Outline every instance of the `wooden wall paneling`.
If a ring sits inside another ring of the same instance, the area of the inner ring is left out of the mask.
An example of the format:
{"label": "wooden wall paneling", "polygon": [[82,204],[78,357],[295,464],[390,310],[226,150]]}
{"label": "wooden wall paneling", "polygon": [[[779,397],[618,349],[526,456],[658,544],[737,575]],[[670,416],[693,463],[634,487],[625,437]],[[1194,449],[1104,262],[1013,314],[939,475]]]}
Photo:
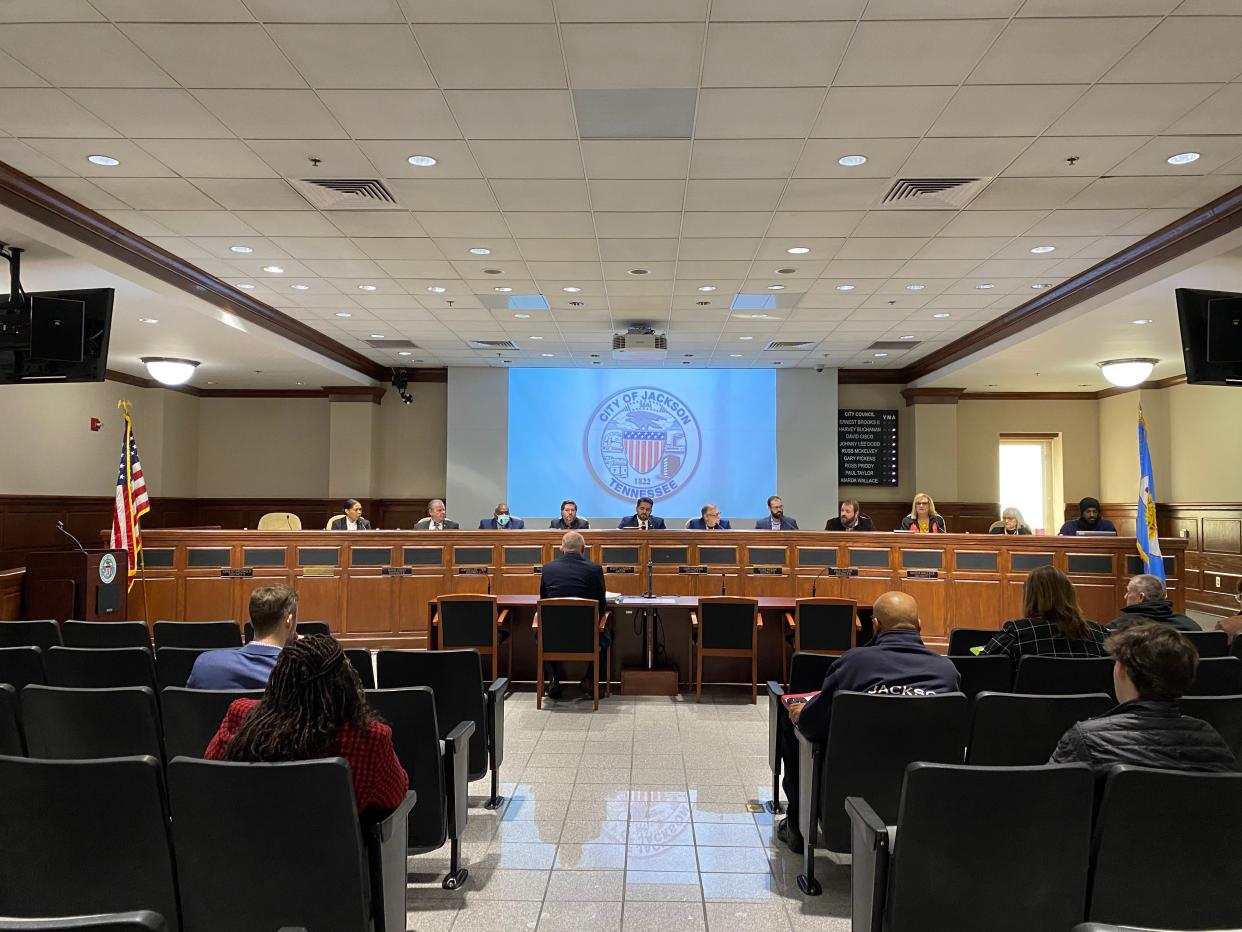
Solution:
{"label": "wooden wall paneling", "polygon": [[443,571],[433,573],[429,567],[422,572],[416,567],[415,575],[396,577],[398,594],[397,605],[397,618],[393,633],[411,636],[418,639],[425,647],[429,634],[428,602],[450,591],[446,586]]}
{"label": "wooden wall paneling", "polygon": [[1009,577],[1002,589],[1002,617],[1005,621],[1019,619],[1023,617],[1024,578]]}
{"label": "wooden wall paneling", "polygon": [[187,575],[184,587],[184,605],[179,620],[198,621],[236,619],[239,602],[239,579],[219,576],[218,571],[213,575],[201,574]]}
{"label": "wooden wall paneling", "polygon": [[1071,577],[1081,610],[1086,618],[1099,624],[1106,624],[1118,617],[1123,606],[1124,585],[1120,586],[1112,580],[1093,580]]}
{"label": "wooden wall paneling", "polygon": [[906,577],[899,581],[897,588],[913,596],[917,600],[924,639],[938,640],[947,639],[950,626],[948,611],[947,582],[943,579],[914,579]]}
{"label": "wooden wall paneling", "polygon": [[[354,571],[344,577],[344,617],[349,620],[348,634],[395,634],[399,632],[397,611],[399,600],[396,582],[399,577],[380,576],[377,571]],[[334,625],[334,630],[341,630],[341,625]],[[317,583],[321,580],[305,580],[310,583]]]}
{"label": "wooden wall paneling", "polygon": [[997,580],[991,580],[959,577],[952,588],[948,602],[949,630],[955,627],[966,628],[999,628],[1007,617],[1004,611],[1004,592]]}
{"label": "wooden wall paneling", "polygon": [[1242,553],[1242,521],[1232,518],[1204,518],[1202,522],[1202,548],[1204,552],[1236,554]]}
{"label": "wooden wall paneling", "polygon": [[20,620],[23,616],[23,590],[25,573],[24,569],[12,569],[10,570],[0,570],[0,621],[13,620]]}
{"label": "wooden wall paneling", "polygon": [[131,620],[144,620],[149,626],[160,620],[180,620],[182,615],[180,590],[181,586],[176,575],[164,571],[159,574],[147,573],[136,579],[128,597],[128,613]]}

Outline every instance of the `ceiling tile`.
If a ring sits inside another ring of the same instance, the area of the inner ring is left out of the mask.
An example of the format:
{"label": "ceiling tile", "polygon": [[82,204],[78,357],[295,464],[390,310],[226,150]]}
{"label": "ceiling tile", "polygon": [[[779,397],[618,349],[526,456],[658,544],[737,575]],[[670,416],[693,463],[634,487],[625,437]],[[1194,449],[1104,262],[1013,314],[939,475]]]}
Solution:
{"label": "ceiling tile", "polygon": [[1224,133],[1229,134],[1242,133],[1242,84],[1231,84],[1223,87],[1205,101],[1166,129],[1171,133],[1206,134]]}
{"label": "ceiling tile", "polygon": [[581,180],[569,180],[498,179],[490,183],[502,210],[529,211],[547,210],[554,211],[584,211],[590,208],[586,183]]}
{"label": "ceiling tile", "polygon": [[[999,33],[1004,20],[977,20],[882,22],[863,22],[858,25],[834,82],[837,86],[912,85],[956,85],[962,82]],[[849,135],[867,135],[852,130]]]}
{"label": "ceiling tile", "polygon": [[780,179],[766,180],[703,180],[695,179],[688,182],[686,189],[686,210],[697,211],[759,211],[775,209],[785,187],[785,181]]}
{"label": "ceiling tile", "polygon": [[1080,210],[1056,210],[1026,231],[1029,236],[1055,236],[1060,235],[1079,236],[1104,235],[1133,220],[1144,212],[1140,209],[1094,210]]}
{"label": "ceiling tile", "polygon": [[986,189],[971,202],[970,209],[975,210],[1024,210],[1051,209],[1063,206],[1091,181],[1087,178],[998,178],[990,183]]}
{"label": "ceiling tile", "polygon": [[[334,236],[339,232],[325,216],[316,211],[296,210],[292,211],[236,211],[235,216],[264,236],[306,237],[317,236]],[[418,242],[415,240],[401,240],[401,242]]]}
{"label": "ceiling tile", "polygon": [[[873,138],[869,139],[808,139],[795,173],[796,178],[890,178],[896,174],[916,144],[916,139],[898,139]],[[839,159],[848,155],[864,155],[868,161],[860,166],[849,167],[839,164]]]}
{"label": "ceiling tile", "polygon": [[460,131],[440,91],[398,90],[320,90],[319,97],[349,134],[358,139],[455,139],[460,137]]}
{"label": "ceiling tile", "polygon": [[[1116,15],[1118,8],[1112,0],[1026,0],[1018,14],[1023,17],[1102,16]],[[1180,0],[1127,0],[1125,11],[1128,15],[1149,15],[1154,16],[1167,14],[1180,5]],[[1181,3],[1183,10],[1186,4]]]}
{"label": "ceiling tile", "polygon": [[825,22],[786,22],[730,23],[713,22],[708,29],[707,49],[703,64],[702,85],[707,86],[740,87],[752,86],[787,87],[811,86],[825,87],[831,82],[853,29],[853,23]]}
{"label": "ceiling tile", "polygon": [[0,51],[0,87],[36,87],[47,86],[48,82],[7,54]]}
{"label": "ceiling tile", "polygon": [[1010,17],[1022,4],[1024,0],[977,0],[969,4],[962,4],[952,0],[870,0],[865,11],[865,19],[932,19]]}
{"label": "ceiling tile", "polygon": [[175,82],[131,42],[113,25],[106,23],[23,23],[8,25],[0,30],[0,47],[43,78],[58,86],[89,86],[100,81],[100,62],[106,62],[106,83],[113,87],[171,87]]}
{"label": "ceiling tile", "polygon": [[[1183,176],[1191,174],[1205,174],[1215,171],[1228,163],[1242,152],[1242,136],[1163,136],[1149,141],[1127,158],[1115,165],[1110,173],[1116,175],[1162,175]],[[1181,165],[1171,165],[1166,161],[1171,155],[1196,151],[1202,156],[1193,163]]]}
{"label": "ceiling tile", "polygon": [[986,236],[1016,236],[1021,234],[1048,214],[1046,210],[967,210],[957,214],[941,229],[940,236],[960,236],[971,237]]}
{"label": "ceiling tile", "polygon": [[678,240],[672,239],[637,238],[639,239],[599,239],[599,257],[606,262],[646,263],[674,261],[678,259]]}
{"label": "ceiling tile", "polygon": [[[172,176],[174,172],[141,148],[128,140],[104,139],[46,139],[30,138],[25,140],[27,144],[50,158],[71,169],[73,173],[88,177],[159,177]],[[88,157],[96,154],[107,155],[119,160],[119,165],[110,167],[98,166],[87,161]]]}
{"label": "ceiling tile", "polygon": [[804,138],[813,124],[824,96],[820,88],[767,89],[763,88],[704,88],[699,92],[694,131],[696,138]]}
{"label": "ceiling tile", "polygon": [[255,139],[343,138],[345,134],[312,90],[202,90],[196,92],[197,99],[238,136]]}
{"label": "ceiling tile", "polygon": [[1130,17],[1090,18],[1076,17],[1060,19],[1019,19],[1011,22],[970,75],[969,82],[973,84],[998,84],[1089,83],[1098,80],[1109,67],[1133,47],[1158,21],[1150,18]]}
{"label": "ceiling tile", "polygon": [[365,24],[305,24],[268,26],[267,31],[310,86],[317,88],[356,89],[366,88],[391,89],[436,87],[435,82],[414,38],[407,28]]}
{"label": "ceiling tile", "polygon": [[581,150],[588,177],[595,179],[635,179],[639,178],[670,179],[685,179],[690,155],[690,142],[686,140],[599,140],[590,139],[581,141]]}
{"label": "ceiling tile", "polygon": [[564,88],[566,82],[558,34],[555,25],[508,25],[455,24],[451,25],[420,25],[414,30],[440,87],[473,89],[484,88]]}
{"label": "ceiling tile", "polygon": [[117,132],[56,88],[11,88],[0,94],[0,124],[7,134],[26,137],[116,137]]}
{"label": "ceiling tile", "polygon": [[396,179],[388,181],[390,188],[404,206],[416,211],[486,211],[496,209],[496,203],[486,182],[477,180],[441,179],[422,180],[412,179]]}
{"label": "ceiling tile", "polygon": [[471,139],[572,139],[576,137],[571,95],[568,91],[548,90],[511,90],[491,91],[455,90],[446,92],[445,96],[464,134]]}
{"label": "ceiling tile", "polygon": [[[175,22],[180,21],[197,22],[253,22],[254,18],[241,0],[214,0],[209,4],[204,4],[198,0],[92,0],[92,5],[109,18],[116,22]],[[34,0],[40,5],[47,6],[46,0]]]}
{"label": "ceiling tile", "polygon": [[802,140],[700,140],[695,143],[690,168],[690,177],[701,179],[741,179],[752,178],[769,179],[786,178],[792,173],[802,146]]}
{"label": "ceiling tile", "polygon": [[219,206],[188,181],[178,178],[129,179],[116,178],[112,179],[97,179],[97,184],[106,191],[120,199],[133,208],[141,210],[209,210]]}
{"label": "ceiling tile", "polygon": [[608,212],[598,210],[593,214],[595,229],[600,237],[630,238],[639,237],[676,237],[681,230],[682,214],[676,211]]}
{"label": "ceiling tile", "polygon": [[[376,168],[356,143],[346,140],[304,140],[252,140],[248,143],[251,149],[279,174],[288,177],[311,178],[335,178],[374,177]],[[312,158],[319,160],[319,165],[312,163]]]}
{"label": "ceiling tile", "polygon": [[591,214],[587,212],[516,211],[506,213],[504,218],[515,237],[523,238],[578,238],[593,239],[595,235]]}
{"label": "ceiling tile", "polygon": [[1023,137],[982,137],[978,138],[926,138],[920,142],[901,168],[901,173],[906,176],[959,178],[999,175],[1032,141]]}
{"label": "ceiling tile", "polygon": [[1068,205],[1074,208],[1097,209],[1131,208],[1164,206],[1167,199],[1175,196],[1187,186],[1188,179],[1173,177],[1115,177],[1096,180],[1069,201]]}
{"label": "ceiling tile", "polygon": [[781,211],[819,211],[863,209],[876,205],[888,186],[888,181],[879,179],[793,179],[788,184],[780,203]]}
{"label": "ceiling tile", "polygon": [[88,0],[12,0],[0,7],[0,22],[70,21],[75,22],[98,20],[103,18]]}
{"label": "ceiling tile", "polygon": [[1237,51],[1242,44],[1242,16],[1218,17],[1171,17],[1162,21],[1104,77],[1108,83],[1142,82],[1233,81],[1242,70],[1239,66]]}
{"label": "ceiling tile", "polygon": [[555,18],[552,0],[398,0],[404,12],[411,22],[447,22],[452,23],[475,22],[493,23],[510,22],[553,22]]}
{"label": "ceiling tile", "polygon": [[346,236],[363,237],[374,236],[383,237],[394,237],[398,236],[421,237],[429,235],[412,215],[404,211],[331,211],[324,215]]}
{"label": "ceiling tile", "polygon": [[1142,137],[1094,135],[1090,137],[1060,137],[1046,136],[1038,139],[1009,165],[1004,172],[1005,177],[1058,177],[1081,176],[1096,178],[1108,173],[1143,143]]}
{"label": "ceiling tile", "polygon": [[931,136],[1030,136],[1040,134],[1088,89],[1086,85],[1060,84],[1046,85],[971,85],[960,88],[929,130]]}
{"label": "ceiling tile", "polygon": [[[440,178],[481,178],[480,173],[469,145],[464,140],[361,140],[357,145],[381,175],[388,178],[404,177],[425,180]],[[413,155],[425,155],[437,159],[437,165],[426,167],[414,166],[407,160]]]}
{"label": "ceiling tile", "polygon": [[702,56],[703,26],[697,23],[644,23],[578,24],[569,23],[561,25],[561,40],[572,86],[576,88],[686,88],[699,86],[699,64]]}
{"label": "ceiling tile", "polygon": [[760,240],[753,237],[738,237],[718,238],[682,238],[676,254],[680,261],[708,261],[712,260],[749,261],[755,257]]}
{"label": "ceiling tile", "polygon": [[445,258],[438,246],[429,238],[397,237],[361,237],[354,240],[361,252],[372,259],[424,259],[437,260]]}
{"label": "ceiling tile", "polygon": [[582,179],[584,172],[578,142],[571,140],[558,141],[542,140],[476,140],[469,145],[484,175],[490,178],[527,178]]}
{"label": "ceiling tile", "polygon": [[394,0],[352,0],[347,4],[342,4],[335,0],[246,0],[248,7],[259,20],[269,23],[307,22],[320,23],[332,22],[351,23],[377,22],[382,23],[404,23],[404,17]]}
{"label": "ceiling tile", "polygon": [[182,236],[222,236],[237,235],[241,236],[254,235],[258,230],[239,217],[225,211],[217,210],[171,210],[169,211],[149,211],[147,215],[157,223]]}
{"label": "ceiling tile", "polygon": [[925,133],[954,92],[952,87],[918,86],[888,87],[846,87],[834,86],[829,91],[812,133],[814,137],[834,138],[916,137]]}
{"label": "ceiling tile", "polygon": [[989,258],[1009,242],[1009,237],[945,237],[934,238],[915,254],[918,259],[969,259],[980,261]]}
{"label": "ceiling tile", "polygon": [[186,88],[301,88],[306,85],[294,67],[269,37],[263,27],[256,24],[159,24],[127,23],[119,27],[131,40],[179,83]]}
{"label": "ceiling tile", "polygon": [[591,205],[596,210],[602,211],[681,210],[686,188],[685,182],[670,180],[594,180],[589,183]]}
{"label": "ceiling tile", "polygon": [[118,197],[107,192],[90,180],[74,178],[48,178],[39,179],[53,188],[67,195],[85,206],[95,210],[124,208],[130,206]]}
{"label": "ceiling tile", "polygon": [[868,238],[855,236],[850,238],[836,254],[835,258],[839,260],[868,259],[908,259],[914,256],[927,241],[919,237],[885,237]]}
{"label": "ceiling tile", "polygon": [[109,125],[129,137],[193,138],[198,139],[231,136],[229,130],[186,91],[178,89],[94,88],[76,88],[66,91],[70,96]]}
{"label": "ceiling tile", "polygon": [[1049,133],[1062,136],[1147,135],[1159,132],[1210,96],[1220,86],[1213,84],[1152,84],[1096,85],[1089,90],[1061,117],[1049,128]]}
{"label": "ceiling tile", "polygon": [[15,139],[0,139],[0,160],[25,173],[36,176],[51,177],[66,175],[75,176],[78,172],[69,168],[23,142]]}
{"label": "ceiling tile", "polygon": [[193,179],[195,185],[221,206],[231,210],[286,210],[311,209],[309,203],[283,179]]}
{"label": "ceiling tile", "polygon": [[522,256],[526,261],[599,261],[599,250],[594,240],[585,238],[563,238],[561,239],[522,239],[519,244]]}
{"label": "ceiling tile", "polygon": [[865,214],[860,211],[834,210],[830,211],[796,211],[780,210],[771,217],[771,227],[768,231],[769,236],[797,237],[812,236],[848,236]]}
{"label": "ceiling tile", "polygon": [[431,236],[508,236],[509,231],[500,212],[474,211],[472,212],[425,212],[417,219]]}
{"label": "ceiling tile", "polygon": [[[292,257],[301,260],[342,260],[365,259],[366,256],[361,249],[346,237],[279,237],[272,240],[273,244]],[[308,267],[320,274],[326,274],[308,262]],[[222,258],[232,258],[221,251]]]}
{"label": "ceiling tile", "polygon": [[691,22],[702,23],[706,17],[707,0],[629,0],[621,5],[609,0],[558,0],[557,7],[558,17],[561,23],[590,22]]}
{"label": "ceiling tile", "polygon": [[901,236],[919,236],[924,237],[934,235],[954,216],[955,212],[948,210],[892,210],[872,210],[852,229],[852,235],[870,237]]}
{"label": "ceiling tile", "polygon": [[182,177],[212,177],[263,178],[274,177],[276,173],[244,143],[235,139],[151,139],[138,141],[141,147]]}

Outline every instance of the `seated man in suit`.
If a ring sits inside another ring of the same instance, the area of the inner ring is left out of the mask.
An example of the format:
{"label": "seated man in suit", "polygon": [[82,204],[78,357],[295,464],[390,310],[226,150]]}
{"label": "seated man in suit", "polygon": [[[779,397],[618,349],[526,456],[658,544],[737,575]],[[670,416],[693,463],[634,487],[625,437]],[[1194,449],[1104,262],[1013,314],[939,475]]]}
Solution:
{"label": "seated man in suit", "polygon": [[867,532],[874,531],[874,525],[869,516],[861,513],[859,502],[852,500],[843,500],[840,504],[838,517],[831,519],[826,523],[825,530],[830,531],[848,531]]}
{"label": "seated man in suit", "polygon": [[639,498],[636,503],[636,514],[621,519],[617,529],[662,530],[666,529],[664,519],[652,514],[654,504],[653,499],[644,496]]}
{"label": "seated man in suit", "polygon": [[578,517],[576,501],[570,500],[564,500],[561,504],[561,517],[550,522],[550,528],[558,530],[582,530],[589,529],[589,520]]}
{"label": "seated man in suit", "polygon": [[755,530],[799,530],[796,520],[785,516],[783,510],[783,504],[779,496],[774,495],[767,498],[767,505],[769,509],[769,514],[768,518],[757,520]]}
{"label": "seated man in suit", "polygon": [[711,503],[702,506],[700,518],[690,520],[687,524],[687,529],[710,530],[727,530],[731,529],[729,521],[721,518],[719,508]]}
{"label": "seated man in suit", "polygon": [[524,529],[524,523],[523,519],[511,517],[508,505],[503,502],[496,506],[492,518],[480,520],[479,529],[491,530],[504,529]]}
{"label": "seated man in suit", "polygon": [[1140,574],[1129,579],[1124,596],[1124,609],[1122,614],[1106,626],[1110,630],[1116,630],[1134,620],[1163,623],[1182,631],[1199,632],[1203,630],[1201,626],[1186,615],[1175,611],[1162,581],[1154,575]]}
{"label": "seated man in suit", "polygon": [[[605,582],[602,567],[584,557],[585,542],[581,534],[575,531],[564,533],[560,547],[561,557],[543,565],[540,577],[540,598],[583,598],[598,600],[600,618],[607,610]],[[550,699],[558,699],[562,695],[560,662],[549,662],[547,695]],[[606,630],[600,632],[599,670],[604,671],[605,650],[611,641],[611,634]],[[584,690],[589,691],[591,671],[589,666],[580,684]]]}
{"label": "seated man in suit", "polygon": [[185,686],[192,689],[217,690],[248,690],[265,689],[271,673],[283,648],[297,639],[295,619],[298,599],[297,592],[288,585],[279,584],[255,589],[250,596],[249,612],[255,638],[243,647],[209,650],[198,656]]}
{"label": "seated man in suit", "polygon": [[362,507],[359,501],[351,498],[346,500],[343,510],[343,514],[333,517],[326,528],[331,531],[342,531],[369,530],[373,528],[368,520],[362,517]]}
{"label": "seated man in suit", "polygon": [[419,521],[415,526],[415,530],[452,530],[459,529],[459,523],[445,518],[446,512],[445,504],[442,500],[436,499],[429,503],[429,516]]}

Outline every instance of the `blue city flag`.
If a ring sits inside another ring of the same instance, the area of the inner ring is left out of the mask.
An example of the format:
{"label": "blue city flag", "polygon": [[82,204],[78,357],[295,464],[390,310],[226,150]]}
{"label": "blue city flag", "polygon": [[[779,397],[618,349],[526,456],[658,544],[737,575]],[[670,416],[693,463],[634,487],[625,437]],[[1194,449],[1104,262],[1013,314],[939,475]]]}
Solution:
{"label": "blue city flag", "polygon": [[1154,478],[1146,425],[1140,408],[1138,427],[1139,470],[1140,474],[1136,518],[1136,545],[1145,565],[1145,572],[1159,578],[1163,583],[1166,577],[1163,559],[1159,544],[1156,513]]}

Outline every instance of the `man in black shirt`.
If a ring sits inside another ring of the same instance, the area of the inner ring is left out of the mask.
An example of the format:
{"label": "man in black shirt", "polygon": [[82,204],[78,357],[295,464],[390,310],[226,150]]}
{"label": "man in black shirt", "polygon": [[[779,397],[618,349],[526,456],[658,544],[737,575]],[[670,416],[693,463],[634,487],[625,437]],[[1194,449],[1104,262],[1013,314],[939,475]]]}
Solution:
{"label": "man in black shirt", "polygon": [[1204,629],[1186,615],[1175,612],[1161,579],[1153,575],[1141,574],[1130,578],[1124,597],[1125,608],[1121,616],[1109,623],[1108,630],[1114,630],[1131,620],[1161,622],[1183,631],[1198,632]]}
{"label": "man in black shirt", "polygon": [[561,505],[561,515],[559,519],[553,520],[550,524],[550,529],[565,530],[582,530],[589,529],[589,520],[578,517],[576,501],[570,500],[564,500]]}
{"label": "man in black shirt", "polygon": [[840,503],[839,516],[826,522],[825,531],[850,531],[867,532],[874,531],[874,526],[871,518],[860,511],[860,503],[854,500],[845,500]]}
{"label": "man in black shirt", "polygon": [[[602,566],[584,557],[585,543],[581,533],[570,531],[563,535],[560,558],[543,565],[540,576],[540,598],[584,598],[598,601],[600,619],[607,610],[605,582]],[[561,663],[549,662],[547,697],[554,699],[561,697]],[[611,640],[611,634],[606,630],[600,632],[600,671],[603,676],[605,651]],[[581,682],[584,689],[590,689],[590,664]]]}

